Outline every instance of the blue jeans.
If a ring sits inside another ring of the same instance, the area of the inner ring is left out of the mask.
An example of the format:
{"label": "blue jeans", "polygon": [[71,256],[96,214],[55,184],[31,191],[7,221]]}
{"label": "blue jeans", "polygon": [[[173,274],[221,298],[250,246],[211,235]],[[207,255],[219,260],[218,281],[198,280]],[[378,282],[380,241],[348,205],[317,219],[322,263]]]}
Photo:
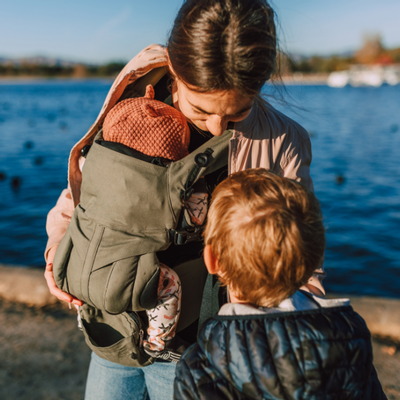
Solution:
{"label": "blue jeans", "polygon": [[118,364],[107,361],[92,353],[86,386],[85,400],[149,400],[166,400],[173,399],[173,385],[175,374],[176,364],[168,362],[157,362],[149,366],[136,368],[123,366]]}

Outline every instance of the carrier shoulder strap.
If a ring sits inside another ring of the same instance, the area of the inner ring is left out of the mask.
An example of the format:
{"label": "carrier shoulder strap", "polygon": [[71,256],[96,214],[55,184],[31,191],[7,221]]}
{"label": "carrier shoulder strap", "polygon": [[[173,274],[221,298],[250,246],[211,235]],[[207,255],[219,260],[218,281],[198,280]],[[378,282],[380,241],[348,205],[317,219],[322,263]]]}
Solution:
{"label": "carrier shoulder strap", "polygon": [[224,297],[226,293],[221,286],[219,281],[216,275],[208,274],[204,288],[203,293],[201,304],[199,319],[198,328],[198,334],[201,327],[206,320],[213,317],[219,310],[222,305],[228,301]]}

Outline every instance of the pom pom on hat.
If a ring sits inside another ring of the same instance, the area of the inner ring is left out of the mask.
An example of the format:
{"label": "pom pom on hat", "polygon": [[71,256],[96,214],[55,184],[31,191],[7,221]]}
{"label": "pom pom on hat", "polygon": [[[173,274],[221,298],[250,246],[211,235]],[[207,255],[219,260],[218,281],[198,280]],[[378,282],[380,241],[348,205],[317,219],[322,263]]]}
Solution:
{"label": "pom pom on hat", "polygon": [[188,155],[188,149],[190,137],[190,131],[185,116],[179,111],[174,108],[154,99],[154,88],[150,84],[146,88],[146,93],[144,97],[127,99],[122,101],[113,107],[107,115],[103,124],[103,140],[121,143],[145,154],[154,157],[161,157],[172,161],[176,161]]}

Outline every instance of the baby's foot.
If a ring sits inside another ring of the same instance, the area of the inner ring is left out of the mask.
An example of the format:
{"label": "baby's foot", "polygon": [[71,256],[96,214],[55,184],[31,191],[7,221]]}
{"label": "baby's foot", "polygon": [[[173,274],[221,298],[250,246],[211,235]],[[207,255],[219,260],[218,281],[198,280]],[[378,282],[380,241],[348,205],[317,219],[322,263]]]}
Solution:
{"label": "baby's foot", "polygon": [[169,340],[165,340],[165,348],[161,350],[151,350],[149,345],[146,346],[147,343],[144,344],[144,351],[152,357],[171,362],[177,363],[180,359],[182,355],[190,345],[190,344],[176,336]]}

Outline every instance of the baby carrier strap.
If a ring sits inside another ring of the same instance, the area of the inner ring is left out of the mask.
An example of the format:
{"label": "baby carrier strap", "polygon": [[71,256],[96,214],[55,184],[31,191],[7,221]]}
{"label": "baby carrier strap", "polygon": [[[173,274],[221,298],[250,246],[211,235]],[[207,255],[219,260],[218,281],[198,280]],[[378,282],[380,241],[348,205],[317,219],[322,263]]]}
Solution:
{"label": "baby carrier strap", "polygon": [[204,287],[199,318],[198,329],[198,333],[203,323],[208,319],[213,317],[219,310],[222,305],[227,302],[226,289],[222,291],[220,283],[217,276],[215,275],[208,274],[206,280]]}
{"label": "baby carrier strap", "polygon": [[321,305],[315,298],[312,294],[302,289],[297,290],[309,299],[316,305],[318,309],[322,309],[323,307]]}
{"label": "baby carrier strap", "polygon": [[[59,246],[54,263],[54,270],[57,286],[86,302],[80,309],[81,325],[88,345],[99,357],[128,366],[144,366],[155,361],[143,351],[140,344],[146,327],[136,311],[155,307],[159,277],[159,263],[155,253],[166,249],[173,240],[191,241],[188,237],[179,236],[180,229],[178,225],[182,211],[182,202],[188,196],[199,177],[212,173],[227,165],[229,144],[232,131],[226,131],[222,136],[213,138],[183,159],[165,166],[153,164],[110,149],[97,142],[103,140],[100,131],[89,151],[84,165],[81,202],[76,208],[66,234]],[[202,258],[177,265],[175,270],[180,277],[183,289],[182,308],[178,331],[182,330],[198,318],[204,285],[207,273]]]}

